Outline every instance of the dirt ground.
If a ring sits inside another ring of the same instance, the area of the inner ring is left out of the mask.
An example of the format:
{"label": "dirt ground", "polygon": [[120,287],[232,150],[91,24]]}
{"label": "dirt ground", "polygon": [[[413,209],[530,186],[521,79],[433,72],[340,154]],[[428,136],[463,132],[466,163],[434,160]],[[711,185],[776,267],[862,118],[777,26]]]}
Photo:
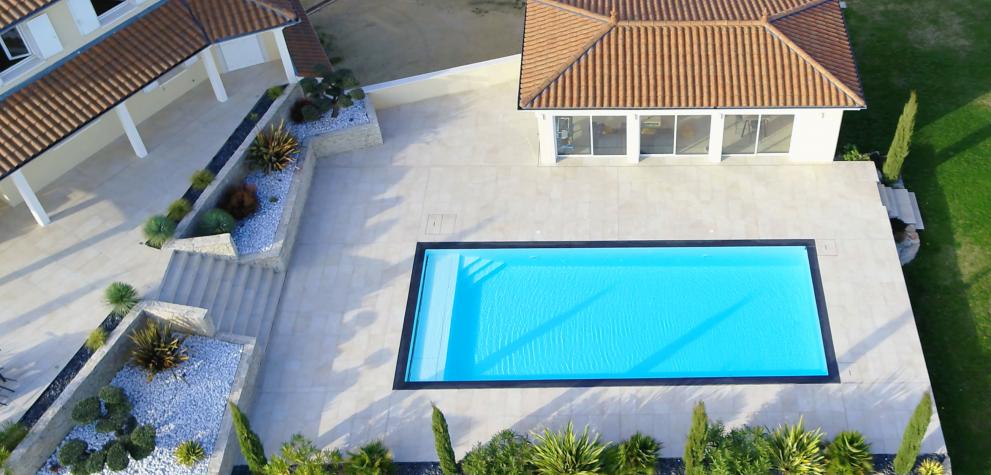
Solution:
{"label": "dirt ground", "polygon": [[334,36],[332,55],[344,58],[341,66],[353,70],[361,83],[367,85],[519,53],[522,42],[523,14],[522,2],[517,0],[337,0],[327,3],[321,0],[303,0],[307,8],[326,3],[310,15],[314,26]]}

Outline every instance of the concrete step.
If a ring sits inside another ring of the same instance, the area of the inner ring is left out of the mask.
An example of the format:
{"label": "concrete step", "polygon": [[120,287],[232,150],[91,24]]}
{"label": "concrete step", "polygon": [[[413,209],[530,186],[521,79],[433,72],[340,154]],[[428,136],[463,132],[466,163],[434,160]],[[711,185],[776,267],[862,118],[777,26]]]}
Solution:
{"label": "concrete step", "polygon": [[228,307],[224,309],[223,324],[217,327],[218,331],[223,331],[233,333],[239,333],[233,329],[242,318],[241,313],[247,310],[251,304],[249,301],[254,297],[252,292],[258,285],[263,273],[261,268],[250,266],[244,266],[241,271],[246,273],[246,279],[244,284],[233,289],[231,303]]}
{"label": "concrete step", "polygon": [[881,202],[883,206],[890,209],[891,205],[888,192],[888,188],[882,183],[878,183],[877,185]]}
{"label": "concrete step", "polygon": [[217,269],[222,266],[223,262],[218,262],[219,260],[211,256],[201,254],[198,267],[187,274],[187,280],[192,282],[192,286],[188,293],[181,296],[184,305],[200,307],[202,296],[210,282],[213,272]]}
{"label": "concrete step", "polygon": [[906,189],[894,189],[894,195],[897,211],[897,217],[908,224],[915,224],[915,214],[912,209],[911,201],[909,193]]}
{"label": "concrete step", "polygon": [[210,308],[210,303],[219,292],[219,288],[228,269],[236,265],[233,261],[224,259],[217,259],[214,263],[207,281],[194,295],[191,301],[191,305],[202,308]]}
{"label": "concrete step", "polygon": [[249,293],[244,298],[245,304],[236,316],[230,328],[232,332],[237,334],[254,335],[251,330],[256,326],[255,322],[263,319],[265,306],[273,277],[273,272],[269,269],[258,269],[257,272],[259,276],[256,284],[250,288],[246,289]]}
{"label": "concrete step", "polygon": [[253,267],[248,266],[238,265],[234,274],[226,291],[227,295],[223,304],[209,310],[213,313],[213,320],[216,328],[220,331],[228,325],[227,321],[231,316],[239,305],[243,294],[243,289],[248,283]]}
{"label": "concrete step", "polygon": [[170,302],[174,297],[176,291],[181,283],[184,276],[183,274],[186,263],[189,257],[189,253],[178,251],[174,251],[170,258],[166,273],[160,288],[158,299],[162,301]]}
{"label": "concrete step", "polygon": [[257,338],[260,346],[266,345],[270,335],[278,309],[286,275],[284,272],[274,272],[273,277],[265,304],[263,314],[263,318],[259,319],[249,331]]}
{"label": "concrete step", "polygon": [[179,277],[181,281],[170,302],[185,305],[196,281],[203,264],[204,258],[203,254],[193,253],[188,256],[183,274]]}
{"label": "concrete step", "polygon": [[205,300],[203,308],[209,309],[210,313],[215,314],[221,310],[227,303],[232,289],[234,285],[235,278],[240,266],[231,261],[225,268],[218,281],[218,288]]}
{"label": "concrete step", "polygon": [[916,196],[915,192],[909,192],[910,202],[914,216],[916,229],[920,230],[924,230],[924,225],[921,213]]}

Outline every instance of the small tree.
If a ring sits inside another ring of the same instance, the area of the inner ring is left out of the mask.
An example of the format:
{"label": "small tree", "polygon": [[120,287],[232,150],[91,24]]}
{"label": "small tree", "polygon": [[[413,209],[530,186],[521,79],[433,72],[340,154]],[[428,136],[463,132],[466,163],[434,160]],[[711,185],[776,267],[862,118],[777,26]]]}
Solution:
{"label": "small tree", "polygon": [[350,70],[346,69],[339,69],[333,70],[323,67],[320,71],[320,78],[305,78],[300,81],[300,85],[306,96],[303,100],[306,104],[301,103],[300,112],[304,121],[314,121],[327,112],[331,112],[333,117],[337,116],[340,110],[351,106],[357,100],[362,100],[365,96],[364,91],[358,87],[359,83]]}
{"label": "small tree", "polygon": [[435,440],[435,448],[440,464],[441,471],[445,475],[457,475],[458,471],[455,455],[453,450],[448,427],[445,417],[441,411],[434,405],[432,405],[432,428]]}
{"label": "small tree", "polygon": [[708,442],[709,424],[704,402],[700,401],[693,408],[692,420],[685,447],[683,459],[686,475],[703,475],[705,472],[704,462],[706,447]]}
{"label": "small tree", "polygon": [[906,428],[899,448],[893,463],[895,473],[899,475],[907,475],[911,473],[921,449],[921,444],[929,425],[932,414],[932,401],[930,395],[927,391],[923,396],[910,419]]}
{"label": "small tree", "polygon": [[898,180],[905,159],[909,153],[911,142],[911,138],[914,130],[917,107],[917,93],[913,90],[910,94],[909,100],[905,105],[898,122],[894,137],[888,151],[882,170],[884,178],[889,184]]}
{"label": "small tree", "polygon": [[236,404],[229,402],[234,427],[241,451],[246,460],[250,472],[254,475],[263,475],[268,461],[265,455],[264,448],[257,434],[252,431],[248,419]]}

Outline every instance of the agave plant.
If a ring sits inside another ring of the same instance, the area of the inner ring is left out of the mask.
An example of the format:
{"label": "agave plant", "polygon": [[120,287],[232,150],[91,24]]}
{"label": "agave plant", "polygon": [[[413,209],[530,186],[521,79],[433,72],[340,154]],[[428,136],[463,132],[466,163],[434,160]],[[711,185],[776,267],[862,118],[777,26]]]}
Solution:
{"label": "agave plant", "polygon": [[161,248],[173,235],[176,229],[176,223],[167,217],[159,214],[148,219],[143,226],[143,232],[146,239],[146,244],[155,248]]}
{"label": "agave plant", "polygon": [[123,282],[113,282],[104,290],[104,302],[110,307],[113,314],[119,316],[126,315],[139,301],[137,290],[132,286]]}
{"label": "agave plant", "polygon": [[253,165],[267,173],[283,170],[293,163],[299,151],[299,141],[285,126],[285,122],[281,121],[278,125],[272,125],[266,130],[260,133],[256,137],[249,150],[249,159]]}
{"label": "agave plant", "polygon": [[662,444],[650,436],[637,432],[621,443],[615,448],[615,473],[625,475],[647,475],[654,474]]}
{"label": "agave plant", "polygon": [[586,475],[603,473],[604,467],[604,457],[607,445],[599,442],[599,435],[591,434],[587,425],[580,436],[574,434],[573,425],[569,422],[564,432],[553,432],[545,429],[544,434],[535,434],[536,441],[532,454],[531,462],[539,474],[554,475]]}
{"label": "agave plant", "polygon": [[780,426],[771,433],[770,440],[771,449],[770,456],[773,467],[783,475],[824,474],[825,470],[824,458],[820,450],[823,434],[819,428],[812,431],[804,430],[804,420],[800,419],[797,424]]}
{"label": "agave plant", "polygon": [[150,319],[145,328],[136,330],[129,336],[134,345],[131,355],[132,363],[146,371],[148,382],[152,381],[157,374],[166,370],[173,370],[189,358],[183,344],[186,337],[178,337],[173,334],[170,323],[157,324]]}
{"label": "agave plant", "polygon": [[846,431],[838,434],[826,448],[827,472],[836,475],[867,475],[874,473],[873,459],[870,444],[866,442],[862,434],[855,431]]}
{"label": "agave plant", "polygon": [[187,467],[191,467],[205,459],[205,451],[203,447],[198,441],[192,440],[186,440],[177,447],[174,454],[177,462],[181,465]]}
{"label": "agave plant", "polygon": [[942,463],[935,459],[931,458],[925,458],[920,464],[916,471],[917,475],[942,475],[945,473],[945,469]]}

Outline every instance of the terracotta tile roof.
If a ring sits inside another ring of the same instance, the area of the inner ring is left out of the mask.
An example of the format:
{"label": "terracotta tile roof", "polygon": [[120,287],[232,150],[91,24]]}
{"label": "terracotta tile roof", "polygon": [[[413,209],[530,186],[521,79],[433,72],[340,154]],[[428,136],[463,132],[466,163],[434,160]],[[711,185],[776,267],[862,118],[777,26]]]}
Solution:
{"label": "terracotta tile roof", "polygon": [[4,30],[11,26],[28,17],[57,0],[0,0],[0,31]]}
{"label": "terracotta tile roof", "polygon": [[524,109],[621,108],[703,108],[864,107],[865,103],[838,0],[529,0],[526,12],[519,106]]}
{"label": "terracotta tile roof", "polygon": [[[57,66],[0,98],[0,178],[4,177],[110,109],[160,76],[219,39],[246,34],[295,22],[294,16],[286,17],[253,0],[174,0],[168,0],[88,48],[76,53]],[[236,20],[215,21],[208,26],[204,18],[215,20],[227,12]],[[193,17],[191,10],[204,17]]]}
{"label": "terracotta tile roof", "polygon": [[300,23],[285,29],[284,33],[287,45],[298,75],[309,77],[316,76],[322,67],[331,68],[331,63],[303,7],[298,0],[290,0],[295,13],[300,19]]}

